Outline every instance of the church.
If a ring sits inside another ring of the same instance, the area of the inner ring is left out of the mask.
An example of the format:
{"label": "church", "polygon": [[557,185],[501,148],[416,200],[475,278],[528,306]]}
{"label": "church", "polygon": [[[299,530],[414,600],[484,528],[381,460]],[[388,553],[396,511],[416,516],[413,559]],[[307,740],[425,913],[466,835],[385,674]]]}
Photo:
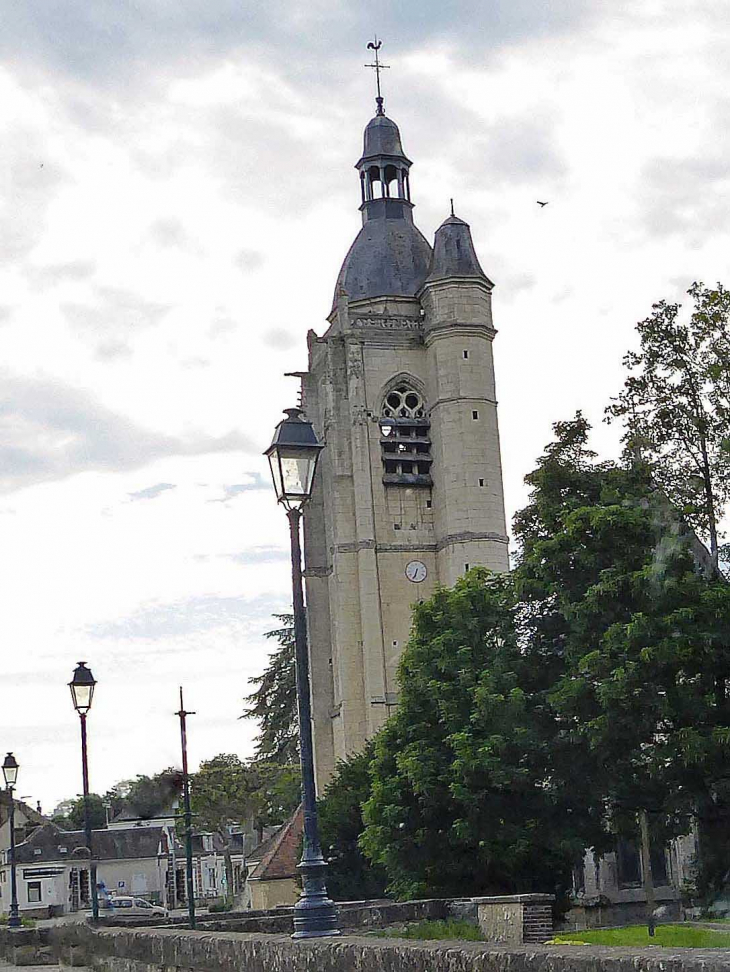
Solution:
{"label": "church", "polygon": [[397,124],[384,113],[382,97],[376,98],[377,112],[365,127],[362,155],[356,164],[362,225],[337,276],[327,330],[308,334],[308,371],[302,375],[302,406],[325,445],[313,497],[305,510],[304,551],[310,646],[315,763],[318,791],[322,792],[338,760],[361,750],[398,704],[397,665],[410,631],[413,604],[431,595],[437,585],[450,586],[471,567],[481,565],[500,571],[509,569],[496,399],[491,296],[494,287],[477,257],[468,223],[451,212],[438,229],[431,245],[414,223],[410,166]]}

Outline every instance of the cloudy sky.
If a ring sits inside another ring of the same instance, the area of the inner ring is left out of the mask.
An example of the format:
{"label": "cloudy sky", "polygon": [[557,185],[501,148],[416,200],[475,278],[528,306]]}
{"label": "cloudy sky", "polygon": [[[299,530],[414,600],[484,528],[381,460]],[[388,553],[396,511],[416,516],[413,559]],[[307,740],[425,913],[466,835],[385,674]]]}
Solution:
{"label": "cloudy sky", "polygon": [[484,268],[496,282],[497,366],[507,505],[510,515],[526,498],[522,480],[550,436],[550,424],[582,408],[598,426],[596,441],[606,456],[615,451],[615,432],[600,426],[603,407],[622,382],[621,358],[655,299],[679,299],[693,279],[728,282],[730,26],[723,0],[560,0],[361,2],[357,0],[187,0],[23,0],[4,9],[0,67],[2,138],[0,253],[0,631],[2,658],[1,747],[14,750],[21,764],[19,795],[42,800],[45,809],[80,790],[78,727],[66,686],[77,659],[87,659],[100,683],[90,721],[92,788],[177,762],[176,686],[186,686],[193,763],[222,751],[250,755],[255,726],[238,720],[248,677],[262,670],[272,612],[286,610],[289,590],[285,520],[275,505],[261,456],[281,409],[296,400],[295,383],[283,373],[305,367],[305,332],[323,329],[339,265],[359,225],[356,162],[374,98],[365,45],[375,29],[384,38],[386,110],[399,124],[410,159],[416,221],[430,238],[455,197],[456,213],[470,222]]}

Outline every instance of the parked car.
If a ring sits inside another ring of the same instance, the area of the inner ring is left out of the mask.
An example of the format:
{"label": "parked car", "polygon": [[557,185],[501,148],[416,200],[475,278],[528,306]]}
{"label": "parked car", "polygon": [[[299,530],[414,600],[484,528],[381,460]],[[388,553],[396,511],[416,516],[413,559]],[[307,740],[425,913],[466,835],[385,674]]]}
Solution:
{"label": "parked car", "polygon": [[[168,909],[152,904],[141,898],[131,896],[115,895],[107,899],[109,904],[104,906],[104,915],[116,918],[137,917],[168,917]],[[102,903],[100,899],[100,912],[102,908]]]}

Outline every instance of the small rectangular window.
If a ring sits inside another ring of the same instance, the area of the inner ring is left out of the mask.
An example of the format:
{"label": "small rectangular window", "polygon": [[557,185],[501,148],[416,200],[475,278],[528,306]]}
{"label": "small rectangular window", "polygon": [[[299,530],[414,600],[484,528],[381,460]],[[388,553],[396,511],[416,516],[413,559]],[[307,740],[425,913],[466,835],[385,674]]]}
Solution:
{"label": "small rectangular window", "polygon": [[479,414],[477,410],[473,410],[472,413],[472,419],[474,420],[478,420]]}
{"label": "small rectangular window", "polygon": [[432,507],[432,500],[428,499],[427,501],[426,499],[426,507],[427,509],[431,509]]}
{"label": "small rectangular window", "polygon": [[468,359],[469,357],[469,351],[467,350],[463,350],[463,357],[464,359]]}
{"label": "small rectangular window", "polygon": [[479,478],[479,485],[480,487],[484,487],[485,486],[485,482],[484,478]]}
{"label": "small rectangular window", "polygon": [[28,902],[31,903],[39,903],[41,900],[41,881],[29,882],[27,886]]}
{"label": "small rectangular window", "polygon": [[468,572],[470,568],[470,564],[469,563],[465,563],[464,568],[465,568],[465,572]]}

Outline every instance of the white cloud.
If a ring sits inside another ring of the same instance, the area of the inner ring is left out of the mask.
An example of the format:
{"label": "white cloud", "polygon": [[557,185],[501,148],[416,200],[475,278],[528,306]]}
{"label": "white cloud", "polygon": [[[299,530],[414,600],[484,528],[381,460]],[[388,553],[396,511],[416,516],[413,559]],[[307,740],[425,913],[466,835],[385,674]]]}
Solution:
{"label": "white cloud", "polygon": [[50,804],[76,790],[77,732],[65,687],[76,659],[87,656],[101,682],[93,716],[92,775],[95,788],[177,760],[174,694],[180,681],[189,685],[194,759],[228,748],[249,754],[254,726],[237,721],[246,680],[265,663],[268,616],[290,603],[285,522],[269,490],[263,451],[283,407],[296,401],[297,386],[282,374],[305,366],[307,329],[323,329],[338,268],[359,226],[356,162],[373,100],[365,47],[375,21],[384,36],[386,109],[399,123],[413,167],[415,219],[428,237],[447,214],[449,196],[472,228],[482,264],[495,283],[496,361],[508,509],[524,502],[523,477],[550,436],[550,424],[582,408],[596,422],[598,445],[612,451],[618,431],[601,426],[602,408],[621,383],[620,358],[654,299],[679,297],[685,283],[727,277],[727,16],[720,1],[642,0],[632,5],[575,0],[557,5],[518,1],[357,5],[339,0],[202,3],[30,0],[10,8],[4,22],[0,100],[9,164],[0,191],[0,356],[0,479],[4,491],[0,572],[5,580],[0,637],[11,649],[0,732],[23,758],[24,789]]}

